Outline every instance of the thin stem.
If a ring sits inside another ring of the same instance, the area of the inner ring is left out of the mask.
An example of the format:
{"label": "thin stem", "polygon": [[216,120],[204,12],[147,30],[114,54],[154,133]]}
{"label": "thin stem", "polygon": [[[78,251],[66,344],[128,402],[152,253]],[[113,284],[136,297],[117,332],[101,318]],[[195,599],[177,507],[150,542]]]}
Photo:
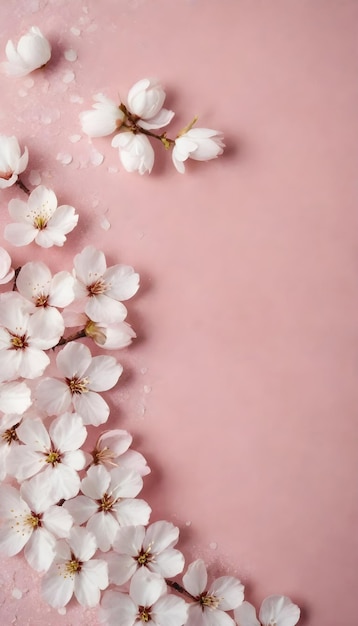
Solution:
{"label": "thin stem", "polygon": [[15,269],[14,278],[14,282],[13,286],[12,291],[16,291],[17,289],[17,278],[19,273],[21,269],[21,266]]}
{"label": "thin stem", "polygon": [[186,595],[196,602],[197,598],[191,594],[183,587],[178,583],[174,581],[168,580],[170,579],[165,579],[166,584],[171,588],[182,594]]}
{"label": "thin stem", "polygon": [[16,180],[16,184],[20,187],[20,189],[28,195],[30,195],[31,192],[30,191],[20,179],[19,178]]}
{"label": "thin stem", "polygon": [[65,345],[70,342],[81,338],[85,338],[87,336],[85,331],[85,327],[83,329],[67,337],[68,338],[63,337],[61,338],[54,348]]}

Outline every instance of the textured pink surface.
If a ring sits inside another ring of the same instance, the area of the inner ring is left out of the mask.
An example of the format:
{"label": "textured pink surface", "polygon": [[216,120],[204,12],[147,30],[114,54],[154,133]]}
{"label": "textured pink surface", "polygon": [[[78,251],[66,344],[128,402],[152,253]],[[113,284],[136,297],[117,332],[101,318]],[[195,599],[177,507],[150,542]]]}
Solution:
{"label": "textured pink surface", "polygon": [[[140,339],[120,356],[126,371],[116,393],[108,394],[113,410],[110,424],[127,428],[135,435],[135,447],[146,455],[153,471],[146,481],[145,496],[153,507],[153,520],[167,518],[182,527],[182,545],[188,560],[201,556],[211,563],[213,573],[236,573],[248,587],[248,599],[259,603],[266,594],[285,593],[303,607],[303,626],[356,626],[357,538],[358,275],[357,152],[358,139],[357,36],[358,4],[353,0],[236,0],[70,0],[10,0],[0,3],[0,47],[37,24],[53,45],[53,60],[46,69],[22,79],[1,78],[0,133],[15,134],[30,151],[30,165],[23,178],[28,183],[30,170],[39,171],[43,183],[54,188],[61,202],[76,206],[81,222],[64,249],[47,252],[50,264],[70,269],[73,255],[89,242],[105,250],[110,261],[131,264],[142,274],[142,289],[129,305],[130,319]],[[168,91],[168,106],[177,111],[176,132],[198,112],[200,125],[224,130],[227,146],[226,155],[213,163],[189,163],[185,177],[176,173],[167,154],[159,154],[151,177],[124,173],[107,137],[90,142],[81,133],[77,113],[91,107],[91,96],[100,91],[115,99],[143,76],[158,76]],[[96,613],[70,605],[65,616],[51,610],[38,598],[39,581],[21,557],[2,561],[0,623],[27,626],[96,625]],[[7,203],[19,190],[2,191],[1,227],[8,222]],[[9,250],[17,266],[29,255],[29,249]],[[105,155],[102,165],[92,165],[93,149]],[[79,57],[73,62],[65,61],[64,52],[73,48]],[[73,162],[64,166],[55,156],[70,153]],[[107,232],[101,226],[104,215],[112,226]],[[69,140],[74,134],[82,135],[76,144]],[[31,246],[33,257],[43,253]]]}

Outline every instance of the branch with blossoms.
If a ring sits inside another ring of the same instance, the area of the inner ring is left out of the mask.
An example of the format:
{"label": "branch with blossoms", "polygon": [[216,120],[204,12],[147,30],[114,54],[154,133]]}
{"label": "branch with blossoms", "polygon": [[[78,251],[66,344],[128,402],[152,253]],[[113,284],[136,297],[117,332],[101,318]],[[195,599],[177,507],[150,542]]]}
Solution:
{"label": "branch with blossoms", "polygon": [[[74,256],[72,266],[55,273],[43,260],[30,260],[15,272],[9,252],[0,246],[0,359],[0,552],[7,557],[22,553],[30,567],[41,574],[42,597],[52,608],[63,609],[73,597],[84,607],[99,606],[99,621],[110,626],[132,626],[141,622],[177,626],[296,626],[300,616],[299,607],[283,594],[264,599],[257,618],[254,606],[244,600],[244,586],[237,578],[227,575],[210,581],[205,564],[200,558],[186,566],[183,553],[177,547],[180,529],[164,519],[150,524],[151,506],[139,496],[150,468],[142,454],[132,448],[132,435],[119,428],[100,430],[94,449],[87,445],[88,427],[104,427],[110,418],[110,408],[102,394],[118,386],[123,369],[116,356],[101,354],[94,357],[84,338],[104,350],[117,351],[130,345],[136,336],[127,319],[127,303],[139,290],[139,276],[132,267],[119,263],[108,268],[105,253],[90,244]],[[92,137],[117,132],[112,141],[126,170],[151,171],[155,155],[147,137],[159,140],[172,154],[174,165],[183,173],[186,159],[209,160],[223,151],[222,135],[212,130],[187,127],[175,140],[153,131],[170,123],[174,113],[163,108],[165,94],[159,83],[145,79],[131,87],[126,104],[117,105],[100,96],[92,111],[81,114],[83,129]],[[41,248],[62,247],[80,219],[74,207],[60,204],[54,191],[41,185],[30,191],[18,177],[28,165],[28,148],[21,149],[16,137],[2,134],[0,138],[0,190],[16,184],[28,197],[14,198],[7,204],[11,222],[4,227],[4,240],[14,247],[37,245]],[[34,26],[16,45],[7,43],[5,71],[17,77],[49,63],[51,48],[39,29]]]}

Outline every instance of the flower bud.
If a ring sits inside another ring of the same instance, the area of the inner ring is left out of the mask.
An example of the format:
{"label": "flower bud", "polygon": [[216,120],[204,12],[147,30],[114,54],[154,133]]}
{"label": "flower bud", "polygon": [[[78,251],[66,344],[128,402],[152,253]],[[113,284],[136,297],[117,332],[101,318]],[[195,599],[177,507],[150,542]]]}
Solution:
{"label": "flower bud", "polygon": [[8,40],[5,51],[8,61],[2,64],[3,69],[7,74],[17,76],[24,76],[37,69],[45,65],[51,59],[51,46],[38,27],[34,26],[19,40],[16,48],[12,40]]}

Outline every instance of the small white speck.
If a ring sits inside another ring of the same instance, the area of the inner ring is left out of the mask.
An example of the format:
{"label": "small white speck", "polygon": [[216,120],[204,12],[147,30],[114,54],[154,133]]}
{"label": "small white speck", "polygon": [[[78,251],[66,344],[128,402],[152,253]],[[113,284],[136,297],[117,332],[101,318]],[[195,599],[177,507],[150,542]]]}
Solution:
{"label": "small white speck", "polygon": [[70,30],[73,35],[78,36],[79,36],[81,32],[79,28],[75,27],[71,27]]}
{"label": "small white speck", "polygon": [[110,229],[111,225],[108,219],[104,216],[103,216],[100,223],[101,228],[106,231]]}
{"label": "small white speck", "polygon": [[71,154],[65,153],[64,153],[61,152],[57,154],[56,159],[64,165],[68,165],[72,162],[73,158]]}
{"label": "small white speck", "polygon": [[113,166],[109,166],[111,167],[108,167],[108,172],[112,174],[118,173],[118,168]]}
{"label": "small white speck", "polygon": [[23,595],[21,590],[15,587],[12,591],[12,597],[16,599],[21,599]]}
{"label": "small white speck", "polygon": [[69,71],[65,73],[62,79],[62,80],[65,84],[69,84],[70,83],[75,79],[75,75],[73,71]]}
{"label": "small white speck", "polygon": [[30,78],[28,78],[24,81],[25,86],[29,89],[33,87],[34,85],[34,79]]}
{"label": "small white speck", "polygon": [[212,550],[216,550],[218,546],[217,542],[211,542],[209,545],[209,546]]}
{"label": "small white speck", "polygon": [[36,186],[41,184],[41,176],[38,170],[31,170],[29,176],[29,181],[31,185]]}
{"label": "small white speck", "polygon": [[19,89],[18,94],[21,97],[26,97],[28,95],[26,90],[24,89]]}
{"label": "small white speck", "polygon": [[143,390],[144,388],[144,393],[148,394],[152,391],[152,387],[148,385],[144,385]]}
{"label": "small white speck", "polygon": [[191,526],[192,522],[190,521],[186,521],[185,524],[187,527]]}
{"label": "small white speck", "polygon": [[140,417],[144,417],[146,411],[146,407],[144,405],[140,404],[138,404],[138,414]]}
{"label": "small white speck", "polygon": [[82,97],[78,95],[72,94],[69,99],[71,103],[77,103],[82,104],[84,100],[83,97]]}
{"label": "small white speck", "polygon": [[70,142],[72,143],[76,143],[81,140],[81,135],[77,134],[73,135],[72,134],[69,138]]}
{"label": "small white speck", "polygon": [[58,613],[61,615],[66,615],[66,607],[63,607],[58,609]]}
{"label": "small white speck", "polygon": [[98,166],[103,163],[104,157],[104,155],[99,152],[95,150],[92,150],[90,155],[90,159],[91,163],[95,166]]}
{"label": "small white speck", "polygon": [[145,374],[147,373],[148,369],[147,367],[143,367],[140,369],[140,373],[144,375]]}
{"label": "small white speck", "polygon": [[67,61],[73,62],[77,60],[77,52],[73,49],[69,49],[64,52],[64,56]]}

